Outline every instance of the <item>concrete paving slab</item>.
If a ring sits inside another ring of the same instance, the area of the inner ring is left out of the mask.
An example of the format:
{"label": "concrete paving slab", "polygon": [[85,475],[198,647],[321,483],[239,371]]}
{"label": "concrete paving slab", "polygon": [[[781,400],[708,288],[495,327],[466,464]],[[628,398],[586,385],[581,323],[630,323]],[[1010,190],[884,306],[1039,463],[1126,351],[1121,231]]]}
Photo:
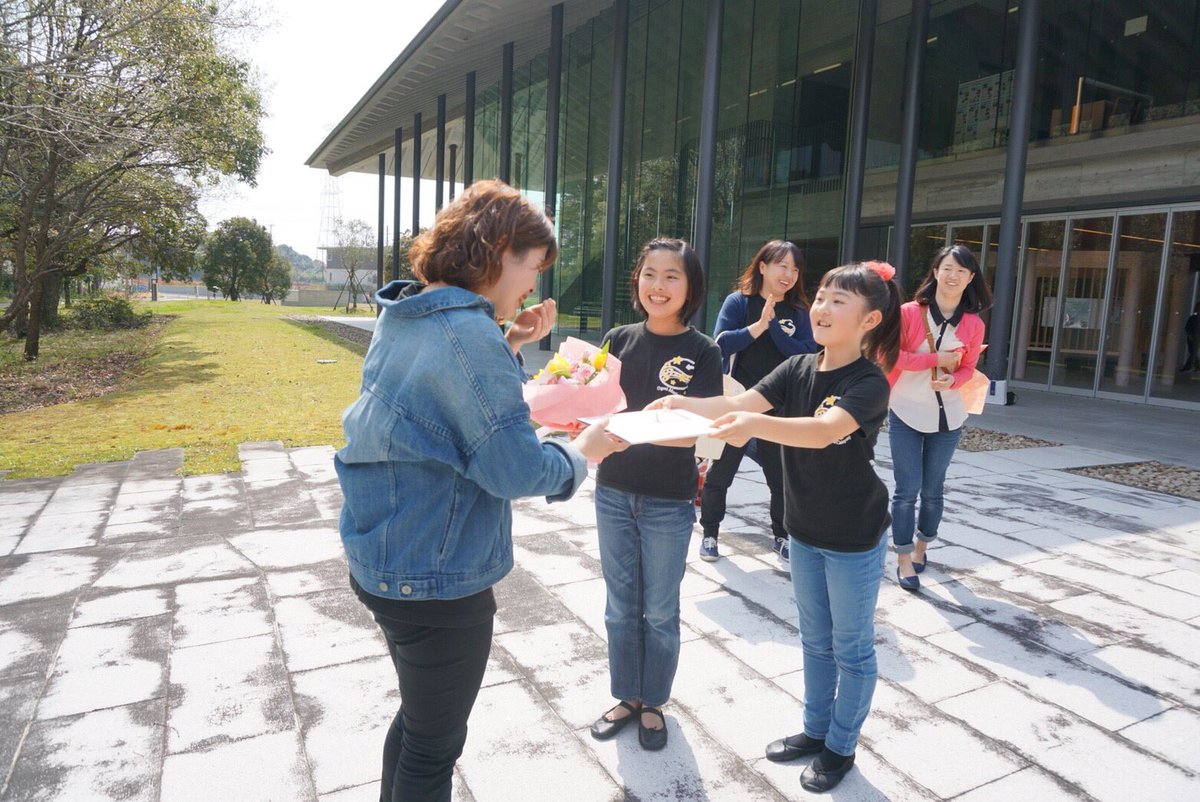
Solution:
{"label": "concrete paving slab", "polygon": [[[244,474],[179,478],[183,452],[144,452],[128,463],[83,467],[66,479],[0,481],[0,766],[0,799],[191,799],[296,799],[347,802],[377,798],[381,742],[399,701],[393,670],[375,623],[349,590],[336,530],[341,492],[333,478],[331,446],[291,449],[269,442],[243,445]],[[1200,720],[1200,504],[1070,474],[1047,466],[1107,458],[1094,444],[1080,443],[1042,454],[962,456],[963,475],[950,483],[945,521],[917,595],[898,589],[889,557],[877,612],[877,649],[882,681],[851,773],[833,797],[842,800],[1045,799],[1191,798],[1199,772],[1190,737]],[[797,783],[804,761],[780,765],[762,759],[765,743],[800,728],[804,683],[789,577],[771,550],[762,473],[747,460],[734,485],[717,564],[699,561],[693,537],[681,593],[683,648],[672,701],[666,709],[672,743],[662,755],[643,753],[632,730],[602,745],[587,735],[589,722],[610,704],[592,480],[568,503],[522,500],[514,505],[515,570],[496,587],[499,609],[493,651],[454,789],[454,802],[575,797],[606,799],[810,799]],[[66,537],[35,529],[39,520],[88,513],[104,515],[100,525]],[[121,750],[143,744],[144,762],[121,761]],[[891,483],[884,446],[878,473]],[[951,757],[930,765],[927,748]],[[1135,787],[1119,768],[1148,782]],[[8,554],[28,540],[29,553]],[[555,782],[528,783],[531,773]]]}

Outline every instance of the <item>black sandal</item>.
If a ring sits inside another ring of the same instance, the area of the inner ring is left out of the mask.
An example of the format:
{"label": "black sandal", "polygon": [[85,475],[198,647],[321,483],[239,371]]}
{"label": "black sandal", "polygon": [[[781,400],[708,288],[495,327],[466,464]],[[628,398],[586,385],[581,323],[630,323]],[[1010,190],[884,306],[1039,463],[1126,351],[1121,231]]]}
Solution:
{"label": "black sandal", "polygon": [[[612,738],[631,721],[639,717],[641,706],[636,707],[628,702],[622,700],[607,711],[591,725],[590,733],[593,738],[603,741]],[[629,711],[628,715],[614,719],[606,718],[610,714],[620,708]]]}
{"label": "black sandal", "polygon": [[657,716],[662,723],[663,727],[655,729],[647,727],[643,724],[639,714],[639,742],[643,749],[650,751],[657,751],[662,749],[666,746],[668,738],[665,719],[660,709],[655,707],[643,707],[641,711],[643,715],[648,713]]}

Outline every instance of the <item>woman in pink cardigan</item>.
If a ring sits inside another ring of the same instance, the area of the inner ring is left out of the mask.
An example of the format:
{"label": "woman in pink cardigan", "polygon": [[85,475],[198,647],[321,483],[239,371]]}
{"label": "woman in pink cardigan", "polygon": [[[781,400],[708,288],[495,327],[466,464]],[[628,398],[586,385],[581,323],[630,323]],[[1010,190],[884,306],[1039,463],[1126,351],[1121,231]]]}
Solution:
{"label": "woman in pink cardigan", "polygon": [[897,578],[901,587],[912,592],[920,588],[919,574],[925,569],[927,545],[936,539],[943,510],[943,491],[946,472],[960,438],[967,413],[959,389],[971,378],[982,349],[985,325],[978,314],[991,306],[992,298],[975,257],[965,245],[957,244],[940,249],[932,261],[930,271],[911,301],[902,306],[901,350],[895,366],[888,376],[892,389],[889,404],[888,428],[895,483],[891,506],[893,543],[898,557]]}

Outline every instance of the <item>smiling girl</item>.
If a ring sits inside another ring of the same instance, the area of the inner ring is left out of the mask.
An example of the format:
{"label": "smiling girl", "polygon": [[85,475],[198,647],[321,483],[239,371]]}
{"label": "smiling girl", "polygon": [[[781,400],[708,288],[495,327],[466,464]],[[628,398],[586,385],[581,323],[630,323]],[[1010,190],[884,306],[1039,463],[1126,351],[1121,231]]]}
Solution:
{"label": "smiling girl", "polygon": [[801,785],[812,793],[832,790],[852,767],[858,736],[868,713],[877,677],[873,615],[883,571],[884,533],[889,523],[887,490],[873,469],[873,446],[887,411],[889,387],[883,371],[894,363],[899,348],[900,296],[890,264],[874,262],[841,266],[824,275],[809,312],[814,338],[824,351],[789,358],[754,387],[738,396],[705,399],[669,398],[651,406],[686,409],[715,419],[716,437],[738,445],[753,437],[782,444],[785,487],[785,526],[791,537],[791,573],[804,658],[804,730],[767,745],[766,758],[779,762],[817,755],[801,775]]}
{"label": "smiling girl", "polygon": [[[808,318],[808,300],[804,291],[802,278],[805,261],[800,247],[787,240],[771,240],[761,247],[738,280],[738,288],[723,301],[714,332],[729,374],[744,387],[752,387],[788,357],[817,350]],[[704,561],[719,560],[718,542],[719,527],[725,516],[727,494],[749,444],[741,448],[728,445],[707,473],[701,497],[700,521],[703,532],[699,555]],[[775,552],[784,560],[788,559],[788,536],[783,524],[784,496],[780,450],[776,444],[759,442],[755,450],[770,491],[770,517]]]}
{"label": "smiling girl", "polygon": [[[971,377],[981,352],[985,326],[978,314],[991,306],[991,295],[975,257],[965,245],[957,244],[939,249],[913,301],[902,305],[901,349],[896,365],[887,378],[892,385],[888,430],[895,482],[891,508],[893,545],[897,553],[897,581],[902,588],[912,591],[920,589],[919,574],[925,569],[927,545],[936,539],[942,515],[945,476],[968,415],[959,388]],[[915,506],[920,493],[919,514]]]}
{"label": "smiling girl", "polygon": [[[594,494],[601,559],[607,597],[605,614],[612,696],[620,701],[592,724],[591,735],[600,741],[612,738],[633,719],[640,718],[639,741],[645,750],[659,750],[667,744],[667,731],[661,708],[669,700],[680,649],[679,591],[695,516],[694,497],[697,479],[693,440],[668,443],[635,445],[604,460],[598,469]],[[605,334],[611,351],[622,363],[620,382],[631,412],[640,410],[659,397],[708,397],[721,394],[720,351],[712,340],[686,323],[703,302],[703,271],[697,254],[686,242],[676,239],[655,239],[644,245],[632,273],[630,289],[634,308],[645,317],[645,322],[618,327]]]}

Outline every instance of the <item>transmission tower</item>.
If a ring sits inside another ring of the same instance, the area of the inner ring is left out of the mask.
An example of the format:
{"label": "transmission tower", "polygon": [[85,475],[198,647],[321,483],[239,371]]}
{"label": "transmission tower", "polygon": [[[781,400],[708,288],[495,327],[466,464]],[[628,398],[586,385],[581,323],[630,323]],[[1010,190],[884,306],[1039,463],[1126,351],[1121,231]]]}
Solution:
{"label": "transmission tower", "polygon": [[337,177],[327,174],[322,192],[320,221],[319,226],[317,247],[320,252],[339,244],[335,241],[335,226],[342,216],[341,195]]}

